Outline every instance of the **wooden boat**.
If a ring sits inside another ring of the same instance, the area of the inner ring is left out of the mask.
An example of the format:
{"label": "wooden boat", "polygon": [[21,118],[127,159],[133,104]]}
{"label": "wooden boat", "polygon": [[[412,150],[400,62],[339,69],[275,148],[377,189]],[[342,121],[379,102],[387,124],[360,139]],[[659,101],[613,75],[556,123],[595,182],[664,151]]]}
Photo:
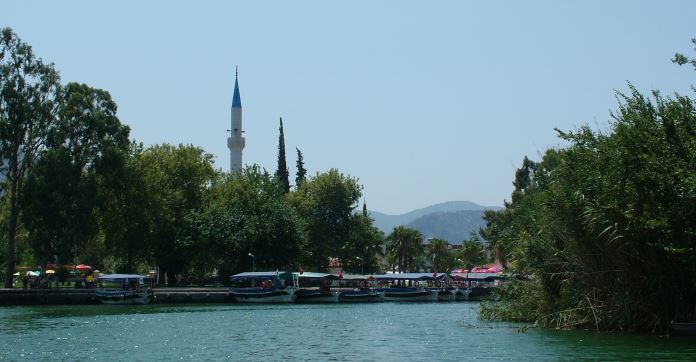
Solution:
{"label": "wooden boat", "polygon": [[379,281],[397,283],[396,287],[383,288],[378,290],[384,293],[383,297],[385,301],[437,301],[439,292],[435,289],[431,288],[427,288],[428,286],[441,281],[445,278],[446,274],[442,273],[402,273],[400,274],[386,274],[373,276]]}
{"label": "wooden boat", "polygon": [[684,336],[696,336],[696,322],[677,322],[671,321],[671,334],[675,335]]}
{"label": "wooden boat", "polygon": [[355,289],[343,290],[340,295],[338,299],[342,302],[380,302],[384,301],[384,292],[381,292],[372,288],[353,288]]}
{"label": "wooden boat", "polygon": [[355,274],[345,274],[341,273],[338,280],[333,281],[335,289],[340,292],[339,299],[340,302],[354,303],[359,302],[383,302],[383,293],[374,289],[371,284],[376,279],[372,276]]}
{"label": "wooden boat", "polygon": [[310,272],[303,272],[298,274],[299,287],[295,292],[295,303],[333,303],[338,302],[340,293],[336,291],[331,291],[331,280],[339,280],[339,277],[331,274]]}
{"label": "wooden boat", "polygon": [[453,278],[460,283],[458,293],[456,298],[459,300],[478,301],[492,299],[496,296],[492,292],[503,283],[504,277],[500,271],[495,273],[452,273]]}
{"label": "wooden boat", "polygon": [[437,294],[438,298],[438,301],[449,301],[451,302],[456,301],[456,294],[457,290],[454,288],[432,288],[431,291]]}
{"label": "wooden boat", "polygon": [[462,288],[457,288],[455,292],[455,300],[458,301],[467,301],[469,300],[470,288],[464,287]]}
{"label": "wooden boat", "polygon": [[95,298],[104,304],[117,304],[121,305],[128,304],[148,304],[152,298],[153,294],[149,277],[135,274],[107,274],[97,277],[97,287],[95,290]]}
{"label": "wooden boat", "polygon": [[231,276],[232,287],[228,289],[229,294],[235,302],[244,303],[292,303],[295,298],[295,292],[297,289],[297,280],[294,274],[289,272],[246,272]]}

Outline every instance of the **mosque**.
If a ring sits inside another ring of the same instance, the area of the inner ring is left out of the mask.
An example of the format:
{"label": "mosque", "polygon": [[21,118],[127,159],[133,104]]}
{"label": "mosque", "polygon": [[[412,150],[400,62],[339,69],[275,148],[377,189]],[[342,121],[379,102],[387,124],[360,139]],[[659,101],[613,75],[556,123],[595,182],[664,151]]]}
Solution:
{"label": "mosque", "polygon": [[238,81],[238,73],[235,69],[235,81],[231,109],[231,126],[229,130],[230,136],[227,140],[227,144],[230,151],[230,172],[238,171],[242,169],[242,153],[245,146],[245,138],[243,137],[242,120],[242,109]]}

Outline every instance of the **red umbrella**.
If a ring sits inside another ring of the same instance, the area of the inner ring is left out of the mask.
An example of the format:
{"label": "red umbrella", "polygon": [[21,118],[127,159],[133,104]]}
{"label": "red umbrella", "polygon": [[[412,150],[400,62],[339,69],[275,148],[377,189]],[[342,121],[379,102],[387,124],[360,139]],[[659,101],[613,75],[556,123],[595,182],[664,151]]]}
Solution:
{"label": "red umbrella", "polygon": [[80,264],[75,267],[75,269],[80,270],[91,270],[92,268],[93,267],[84,264]]}

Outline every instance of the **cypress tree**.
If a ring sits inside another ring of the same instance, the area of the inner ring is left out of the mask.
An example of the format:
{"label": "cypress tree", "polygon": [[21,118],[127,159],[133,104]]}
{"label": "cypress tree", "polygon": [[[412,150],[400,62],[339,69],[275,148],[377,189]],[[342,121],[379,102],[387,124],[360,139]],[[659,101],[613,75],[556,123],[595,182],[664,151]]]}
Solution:
{"label": "cypress tree", "polygon": [[289,177],[289,173],[287,167],[285,153],[285,147],[283,126],[282,117],[280,119],[279,135],[278,152],[278,164],[276,174],[276,176],[280,183],[282,187],[283,193],[288,193],[290,190]]}
{"label": "cypress tree", "polygon": [[296,188],[300,189],[299,188],[306,178],[306,169],[304,168],[303,155],[299,148],[296,148],[297,154],[296,169],[297,167],[296,177],[295,182],[296,180]]}

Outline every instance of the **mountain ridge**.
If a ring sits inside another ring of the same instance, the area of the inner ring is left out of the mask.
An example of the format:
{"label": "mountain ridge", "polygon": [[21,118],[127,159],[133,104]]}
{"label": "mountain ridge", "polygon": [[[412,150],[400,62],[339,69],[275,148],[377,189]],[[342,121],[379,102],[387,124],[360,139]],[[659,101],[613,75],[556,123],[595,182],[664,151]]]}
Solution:
{"label": "mountain ridge", "polygon": [[[397,215],[392,215],[370,210],[369,214],[375,221],[375,226],[387,234],[391,232],[395,226],[402,225],[406,226],[418,219],[433,214],[442,214],[441,217],[451,217],[445,214],[462,211],[478,211],[481,216],[484,210],[499,210],[503,208],[499,206],[483,206],[471,201],[450,201],[436,204]],[[416,228],[423,233],[424,231],[434,232],[427,222],[418,224]],[[437,216],[430,216],[430,222],[438,223]],[[451,234],[451,231],[443,230],[438,234]],[[471,212],[465,217],[469,220]],[[475,225],[469,225],[465,228],[473,227]],[[477,225],[475,231],[479,230]],[[465,234],[468,235],[468,229]],[[443,237],[439,235],[435,237]],[[452,225],[447,228],[452,228]],[[424,236],[429,237],[424,233]]]}

